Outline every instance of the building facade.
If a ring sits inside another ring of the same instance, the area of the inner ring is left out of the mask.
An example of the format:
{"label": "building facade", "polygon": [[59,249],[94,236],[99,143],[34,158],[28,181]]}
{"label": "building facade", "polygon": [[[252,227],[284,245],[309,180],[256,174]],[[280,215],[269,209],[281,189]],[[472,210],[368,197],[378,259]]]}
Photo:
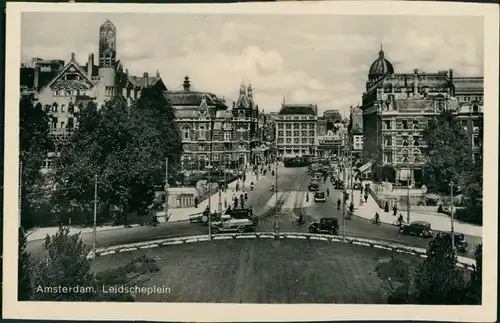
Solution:
{"label": "building facade", "polygon": [[317,139],[318,147],[317,149],[318,153],[318,157],[327,157],[339,155],[341,149],[344,143],[343,132],[344,126],[342,122],[342,118],[340,112],[337,110],[326,110],[321,117],[318,117],[318,124]]}
{"label": "building facade", "polygon": [[316,105],[283,104],[276,118],[276,144],[278,157],[282,157],[286,158],[304,155],[317,155],[317,136],[318,110]]}
{"label": "building facade", "polygon": [[261,141],[259,136],[260,132],[258,128],[259,118],[258,106],[254,103],[252,89],[250,85],[246,88],[241,86],[238,100],[234,102],[231,107],[227,105],[224,98],[217,97],[214,93],[195,91],[191,89],[191,83],[187,75],[183,84],[183,91],[164,91],[165,95],[175,109],[176,119],[181,135],[183,148],[182,167],[186,170],[203,170],[211,162],[211,166],[234,169],[243,167],[249,163],[257,162],[256,148],[260,148]]}
{"label": "building facade", "polygon": [[[420,72],[416,69],[411,73],[395,73],[392,64],[385,57],[382,48],[379,53],[379,58],[371,65],[361,108],[363,119],[363,151],[372,161],[374,168],[374,175],[379,180],[409,184],[421,184],[423,178],[422,169],[425,162],[426,145],[423,139],[423,132],[430,119],[435,117],[444,110],[448,110],[458,114],[460,105],[456,95],[456,85],[452,70],[433,73]],[[467,86],[462,86],[465,96],[470,96],[466,90]],[[477,111],[481,110],[478,105]]]}

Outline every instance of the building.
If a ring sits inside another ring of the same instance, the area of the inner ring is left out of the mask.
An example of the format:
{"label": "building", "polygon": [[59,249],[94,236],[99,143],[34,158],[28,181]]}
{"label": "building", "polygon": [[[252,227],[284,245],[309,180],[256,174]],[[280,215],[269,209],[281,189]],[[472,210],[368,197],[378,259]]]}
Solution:
{"label": "building", "polygon": [[[363,119],[363,151],[371,161],[369,166],[373,168],[375,179],[413,185],[421,184],[423,177],[422,170],[424,163],[426,145],[423,139],[423,132],[429,120],[445,110],[449,110],[458,113],[460,104],[456,96],[457,88],[464,93],[463,96],[469,97],[474,93],[473,97],[479,96],[478,86],[470,86],[471,81],[458,81],[454,79],[452,70],[433,73],[420,72],[417,68],[411,73],[396,73],[390,61],[386,59],[384,51],[381,49],[378,57],[370,67],[366,84],[366,90],[363,94],[361,107]],[[362,169],[368,169],[367,165],[363,165]]]}
{"label": "building", "polygon": [[455,96],[458,102],[458,108],[456,112],[457,118],[461,123],[468,135],[470,152],[475,156],[482,153],[481,148],[483,137],[483,122],[484,84],[484,77],[456,77],[453,83]]}
{"label": "building", "polygon": [[212,93],[192,90],[189,76],[185,76],[182,91],[165,91],[165,95],[172,104],[175,110],[177,124],[181,133],[183,147],[182,166],[184,170],[203,170],[209,163],[211,158],[211,165],[215,167],[232,168],[240,168],[251,162],[257,162],[261,156],[255,150],[260,147],[258,107],[253,100],[252,86],[241,86],[238,100],[234,102],[230,108],[223,99]]}
{"label": "building", "polygon": [[284,102],[276,118],[276,144],[278,157],[293,157],[303,155],[317,155],[317,135],[318,109],[316,105],[308,104],[285,104]]}
{"label": "building", "polygon": [[363,110],[359,107],[350,107],[350,115],[348,127],[348,131],[350,139],[350,141],[352,144],[351,150],[354,157],[359,160],[361,157],[363,149]]}
{"label": "building", "polygon": [[337,110],[328,110],[323,113],[324,116],[318,117],[318,130],[317,134],[318,142],[318,157],[326,157],[339,155],[341,148],[342,148],[344,139],[342,130],[344,126],[342,122],[342,118],[340,112]]}

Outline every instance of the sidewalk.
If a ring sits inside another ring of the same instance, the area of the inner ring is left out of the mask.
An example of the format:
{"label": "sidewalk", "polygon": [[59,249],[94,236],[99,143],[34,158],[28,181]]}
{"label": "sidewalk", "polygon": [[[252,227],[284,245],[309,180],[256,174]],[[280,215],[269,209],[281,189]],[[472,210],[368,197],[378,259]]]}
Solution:
{"label": "sidewalk", "polygon": [[[193,207],[187,208],[177,208],[168,210],[169,217],[167,222],[171,222],[188,221],[190,215],[202,213],[206,209],[210,202],[211,211],[218,211],[219,207],[219,193],[217,192],[212,195],[211,197],[206,199],[199,204],[197,208]],[[257,177],[252,171],[248,171],[246,175],[246,179],[244,183],[240,180],[237,180],[229,183],[226,192],[221,192],[221,202],[223,211],[227,209],[232,203],[233,194],[238,197],[244,191],[248,193],[250,192],[250,185],[253,181],[254,184],[266,177],[260,174]],[[160,211],[155,214],[161,222],[164,219],[165,211]],[[239,181],[239,190],[236,192],[236,187]]]}
{"label": "sidewalk", "polygon": [[[392,210],[389,212],[384,212],[384,209],[380,208],[373,198],[369,194],[367,202],[360,203],[361,194],[360,190],[354,190],[353,196],[354,208],[354,215],[363,218],[371,220],[377,211],[379,215],[382,223],[394,224],[400,213],[404,216],[404,221],[407,221],[407,215],[406,211],[398,211],[398,216],[393,216]],[[446,231],[450,231],[451,225],[451,221],[450,217],[438,213],[418,212],[411,212],[410,208],[410,222],[419,221],[424,221],[430,223],[433,230]],[[468,235],[482,237],[482,227],[454,220],[454,231]],[[350,205],[351,201],[347,200],[346,206]]]}
{"label": "sidewalk", "polygon": [[[167,212],[171,215],[168,222],[176,222],[189,220],[189,216],[193,214],[200,213],[208,206],[208,198],[198,205],[198,208],[186,208],[172,209]],[[42,228],[36,228],[28,231],[26,235],[27,241],[32,241],[44,239],[47,235],[51,236],[57,233],[59,229],[58,227],[46,227]],[[238,181],[235,181],[228,184],[228,188],[226,193],[222,193],[222,206],[225,211],[224,198],[226,198],[228,207],[230,204],[233,193],[239,196],[243,188],[240,180],[240,190],[236,193],[235,188]],[[256,184],[259,181],[265,177],[259,174],[257,178],[253,172],[248,172],[244,186],[246,192],[250,192],[250,185],[252,181]],[[87,233],[93,232],[93,227],[70,227],[70,234]],[[212,210],[218,210],[219,197],[217,192],[210,197]],[[122,224],[120,226],[99,226],[96,228],[97,232],[126,228]],[[166,222],[164,217],[165,211],[161,211],[156,213],[159,222]],[[133,224],[128,227],[136,227],[141,226],[138,224]]]}

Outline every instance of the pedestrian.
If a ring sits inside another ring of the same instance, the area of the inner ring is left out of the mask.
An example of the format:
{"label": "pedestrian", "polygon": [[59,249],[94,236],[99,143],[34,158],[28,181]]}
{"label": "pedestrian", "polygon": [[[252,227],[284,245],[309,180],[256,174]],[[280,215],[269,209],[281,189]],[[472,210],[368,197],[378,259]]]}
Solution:
{"label": "pedestrian", "polygon": [[365,204],[367,202],[368,196],[365,192],[364,196]]}
{"label": "pedestrian", "polygon": [[393,216],[396,216],[397,214],[397,207],[398,206],[394,205],[393,210]]}
{"label": "pedestrian", "polygon": [[234,208],[237,208],[238,206],[238,200],[236,197],[234,200]]}
{"label": "pedestrian", "polygon": [[236,191],[239,191],[239,183],[237,183],[236,186]]}
{"label": "pedestrian", "polygon": [[197,208],[199,203],[198,197],[197,195],[194,199],[195,207],[196,208]]}
{"label": "pedestrian", "polygon": [[251,191],[255,190],[254,189],[254,182],[252,181],[250,185],[251,187]]}

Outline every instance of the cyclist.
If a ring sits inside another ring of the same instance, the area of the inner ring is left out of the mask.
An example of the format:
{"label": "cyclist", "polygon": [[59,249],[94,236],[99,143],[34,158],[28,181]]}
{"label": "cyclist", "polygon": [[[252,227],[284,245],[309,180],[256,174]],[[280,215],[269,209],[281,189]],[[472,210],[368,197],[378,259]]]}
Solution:
{"label": "cyclist", "polygon": [[398,221],[399,226],[401,226],[404,222],[402,214],[400,214],[397,221]]}
{"label": "cyclist", "polygon": [[374,223],[377,224],[380,222],[380,218],[378,212],[376,212],[374,218]]}

